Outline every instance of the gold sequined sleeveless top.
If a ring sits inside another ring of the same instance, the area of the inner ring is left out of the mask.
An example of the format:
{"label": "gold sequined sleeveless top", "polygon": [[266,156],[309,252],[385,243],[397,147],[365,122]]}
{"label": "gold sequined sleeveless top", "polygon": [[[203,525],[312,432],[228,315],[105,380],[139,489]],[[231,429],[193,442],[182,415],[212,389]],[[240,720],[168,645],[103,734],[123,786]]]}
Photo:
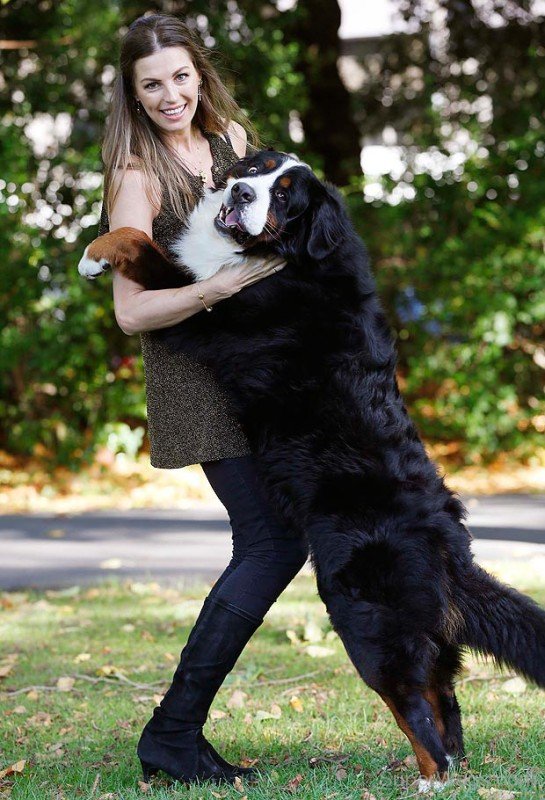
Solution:
{"label": "gold sequined sleeveless top", "polygon": [[[251,452],[247,440],[230,407],[230,403],[209,369],[184,354],[170,352],[153,331],[141,334],[141,340],[146,386],[148,430],[150,445],[150,459],[153,467],[165,469],[174,469],[201,462],[245,455]],[[209,143],[213,159],[212,176],[216,185],[224,172],[239,159],[226,133],[227,142],[217,134],[203,132]],[[180,222],[166,202],[153,221],[153,239],[167,252],[180,231]],[[203,196],[203,190],[200,178],[187,172],[196,196]],[[109,230],[108,216],[103,208],[99,231],[99,236]]]}

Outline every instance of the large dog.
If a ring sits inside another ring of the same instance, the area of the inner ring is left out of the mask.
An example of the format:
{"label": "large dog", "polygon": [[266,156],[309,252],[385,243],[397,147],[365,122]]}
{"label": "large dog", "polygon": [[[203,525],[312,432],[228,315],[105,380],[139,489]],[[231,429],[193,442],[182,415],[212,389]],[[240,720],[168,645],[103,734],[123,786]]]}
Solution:
{"label": "large dog", "polygon": [[408,416],[396,384],[394,346],[377,297],[364,246],[356,234],[336,189],[319,181],[308,166],[285,154],[267,151],[239,161],[226,175],[225,189],[209,193],[192,214],[177,247],[176,259],[184,267],[175,267],[145,235],[127,227],[98,238],[86,249],[79,271],[92,278],[111,265],[149,289],[177,286],[210,276],[227,262],[238,263],[249,255],[272,251],[286,258],[288,267],[216,306],[211,314],[201,313],[162,333],[170,347],[188,352],[210,365],[230,394],[257,459],[271,500],[294,532],[308,536],[319,591],[332,622],[359,674],[385,701],[415,751],[421,775],[420,791],[440,786],[453,759],[463,757],[462,725],[454,688],[463,645],[491,655],[545,688],[545,612],[528,598],[496,581],[474,563],[461,503],[444,484]]}

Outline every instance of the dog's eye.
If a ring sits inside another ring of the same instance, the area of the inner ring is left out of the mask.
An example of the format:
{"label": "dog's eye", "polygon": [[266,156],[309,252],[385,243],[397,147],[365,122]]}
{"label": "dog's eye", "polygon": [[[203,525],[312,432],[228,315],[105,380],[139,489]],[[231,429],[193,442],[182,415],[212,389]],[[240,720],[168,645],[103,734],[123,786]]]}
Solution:
{"label": "dog's eye", "polygon": [[275,196],[280,200],[283,202],[285,202],[287,198],[286,192],[279,190],[275,192]]}
{"label": "dog's eye", "polygon": [[257,173],[258,170],[256,166],[252,166],[248,168],[248,172],[249,174],[253,174]]}

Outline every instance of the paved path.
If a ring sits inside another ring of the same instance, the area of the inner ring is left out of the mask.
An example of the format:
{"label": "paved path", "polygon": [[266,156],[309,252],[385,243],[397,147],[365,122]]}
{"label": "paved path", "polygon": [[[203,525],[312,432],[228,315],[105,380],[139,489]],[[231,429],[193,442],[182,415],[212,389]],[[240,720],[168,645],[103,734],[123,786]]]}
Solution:
{"label": "paved path", "polygon": [[[94,582],[113,575],[141,580],[150,579],[165,582],[192,581],[203,578],[212,580],[219,575],[230,558],[231,548],[228,524],[224,513],[215,508],[187,511],[143,510],[94,512],[75,515],[0,515],[0,589],[35,587],[53,588]],[[504,495],[485,498],[464,498],[470,513],[468,523],[475,538],[474,549],[478,560],[529,563],[536,559],[545,566],[545,495]]]}

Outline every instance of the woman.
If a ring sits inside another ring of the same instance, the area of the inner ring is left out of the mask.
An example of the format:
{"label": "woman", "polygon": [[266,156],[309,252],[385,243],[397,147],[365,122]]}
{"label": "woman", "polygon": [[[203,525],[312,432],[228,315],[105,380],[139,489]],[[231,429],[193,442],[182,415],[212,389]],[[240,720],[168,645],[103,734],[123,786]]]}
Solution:
{"label": "woman", "polygon": [[[149,291],[116,273],[113,277],[115,316],[126,334],[141,333],[145,369],[152,464],[159,468],[178,468],[200,462],[211,485],[229,512],[233,535],[233,557],[207,597],[182,654],[171,685],[142,733],[137,749],[146,781],[160,769],[183,782],[207,779],[233,781],[235,776],[253,774],[254,770],[231,765],[220,756],[201,731],[215,694],[271,605],[307,560],[307,544],[284,529],[264,497],[247,441],[224,396],[208,370],[184,356],[171,354],[152,331],[178,323],[197,313],[204,313],[250,284],[271,275],[284,265],[277,260],[255,262],[245,268],[225,268],[212,278],[191,286],[171,290]],[[167,250],[204,186],[213,186],[224,171],[246,153],[246,137],[243,114],[230,96],[194,34],[176,18],[156,15],[139,18],[131,25],[122,43],[119,74],[114,89],[103,149],[105,168],[105,209],[101,223],[101,233],[127,225],[141,229]]]}

